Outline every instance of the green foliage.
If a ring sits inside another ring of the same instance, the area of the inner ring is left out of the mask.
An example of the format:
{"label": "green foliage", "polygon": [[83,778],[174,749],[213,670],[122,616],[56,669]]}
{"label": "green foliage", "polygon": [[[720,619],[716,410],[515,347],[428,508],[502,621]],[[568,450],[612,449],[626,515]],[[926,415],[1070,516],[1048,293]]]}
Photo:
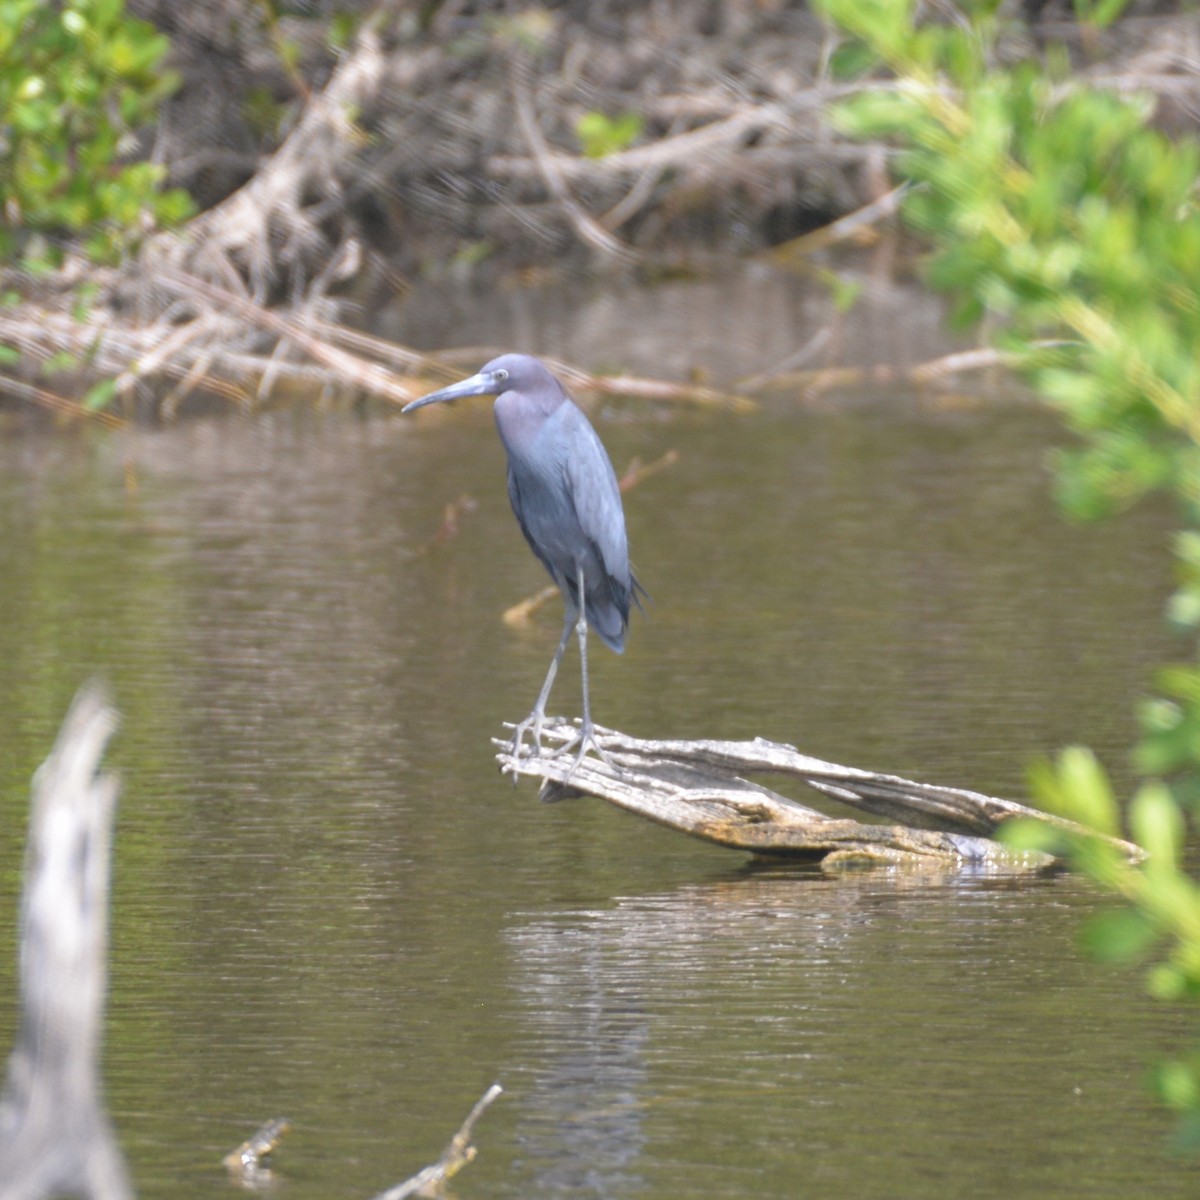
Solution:
{"label": "green foliage", "polygon": [[[900,171],[911,183],[904,213],[932,244],[929,279],[953,295],[961,324],[987,323],[1036,389],[1077,435],[1077,447],[1055,459],[1059,496],[1068,512],[1102,516],[1156,491],[1173,497],[1185,527],[1175,543],[1179,588],[1168,610],[1172,624],[1195,639],[1200,626],[1200,298],[1200,213],[1195,196],[1200,150],[1192,141],[1172,141],[1149,127],[1145,102],[1082,87],[1048,54],[1048,64],[993,64],[994,3],[976,5],[970,22],[914,27],[912,0],[822,0],[826,13],[860,39],[841,59],[861,71],[864,48],[897,76],[894,87],[864,90],[839,107],[834,118],[851,134],[895,143]],[[1157,697],[1140,706],[1142,733],[1134,763],[1144,778],[1125,813],[1133,836],[1149,853],[1145,863],[1130,865],[1105,837],[1073,836],[1038,822],[1011,823],[1005,838],[1014,846],[1068,853],[1076,866],[1126,898],[1130,906],[1089,924],[1083,940],[1097,955],[1114,961],[1148,960],[1147,989],[1162,999],[1200,998],[1200,888],[1184,868],[1185,810],[1200,807],[1200,664],[1187,662],[1159,672]],[[1031,790],[1043,807],[1108,836],[1118,832],[1121,812],[1107,774],[1089,750],[1073,748],[1031,770]],[[1155,1076],[1161,1098],[1189,1116],[1183,1131],[1200,1145],[1200,1056],[1161,1066]],[[1079,0],[1080,15],[1096,26],[1115,19],[1122,0]]]}
{"label": "green foliage", "polygon": [[172,76],[159,70],[168,43],[147,24],[124,14],[124,0],[0,0],[0,202],[6,219],[0,229],[0,259],[22,253],[27,261],[49,254],[47,240],[29,234],[84,234],[87,251],[98,260],[113,260],[132,239],[154,225],[178,221],[190,213],[190,199],[181,191],[160,191],[164,169],[148,162],[121,163],[133,144],[133,131],[152,120],[159,102],[176,84]]}
{"label": "green foliage", "polygon": [[[1152,490],[1171,488],[1192,506],[1191,519],[1200,519],[1197,437],[1200,432],[1200,362],[1191,349],[1200,342],[1200,308],[1193,283],[1200,268],[1200,215],[1192,192],[1200,167],[1200,150],[1146,129],[1144,104],[1062,82],[1029,63],[1010,70],[989,69],[986,30],[939,29],[914,32],[908,51],[892,32],[870,44],[906,72],[907,88],[862,93],[838,108],[836,120],[855,136],[893,139],[901,144],[900,170],[916,184],[905,207],[908,219],[934,239],[930,281],[955,295],[960,324],[999,317],[1006,349],[1019,354],[1034,385],[1081,435],[1082,446],[1061,463],[1060,495],[1071,512],[1091,516],[1126,506]],[[843,0],[828,6],[839,16]]]}
{"label": "green foliage", "polygon": [[838,314],[848,313],[853,307],[862,293],[863,286],[860,281],[848,280],[840,273],[822,268],[818,268],[815,273],[815,277],[826,289]]}
{"label": "green foliage", "polygon": [[627,149],[642,133],[644,122],[640,113],[628,112],[615,117],[609,117],[597,111],[590,111],[580,116],[576,123],[576,133],[585,155],[590,158],[599,158]]}
{"label": "green foliage", "polygon": [[1100,28],[1106,28],[1118,18],[1127,6],[1129,0],[1074,0],[1074,8],[1080,22]]}

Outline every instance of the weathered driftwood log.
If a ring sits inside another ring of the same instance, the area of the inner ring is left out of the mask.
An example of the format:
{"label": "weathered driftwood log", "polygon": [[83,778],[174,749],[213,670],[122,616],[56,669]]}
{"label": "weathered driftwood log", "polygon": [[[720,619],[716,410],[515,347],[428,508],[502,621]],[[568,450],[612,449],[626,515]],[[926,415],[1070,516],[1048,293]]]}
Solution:
{"label": "weathered driftwood log", "polygon": [[66,1193],[101,1200],[128,1200],[132,1193],[125,1166],[100,1099],[98,1063],[105,992],[111,831],[118,789],[114,777],[97,774],[100,758],[118,720],[99,686],[83,688],[71,708],[52,752],[35,777],[21,913],[20,970],[21,1021],[0,1106],[0,1200],[33,1200]]}
{"label": "weathered driftwood log", "polygon": [[[612,765],[589,756],[570,774],[575,755],[514,759],[507,744],[496,739],[502,772],[541,778],[543,799],[552,800],[576,793],[589,793],[664,825],[708,841],[757,854],[826,861],[939,862],[1009,870],[1037,870],[1053,865],[1055,860],[1047,854],[1014,852],[989,837],[1006,821],[1018,817],[1034,818],[1072,832],[1084,833],[1077,825],[1017,803],[960,788],[929,784],[831,763],[804,755],[791,746],[765,741],[643,740],[597,726],[597,739]],[[789,775],[844,804],[887,818],[895,824],[870,824],[826,815],[744,777],[764,773]],[[574,725],[554,718],[543,731],[547,741],[566,743],[576,734]],[[1138,846],[1118,840],[1120,850],[1135,862],[1145,856]]]}

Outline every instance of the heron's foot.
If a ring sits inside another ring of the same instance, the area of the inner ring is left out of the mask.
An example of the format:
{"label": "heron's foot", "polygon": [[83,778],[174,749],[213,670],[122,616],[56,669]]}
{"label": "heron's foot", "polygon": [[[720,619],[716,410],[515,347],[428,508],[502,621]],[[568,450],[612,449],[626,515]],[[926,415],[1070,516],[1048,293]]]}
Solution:
{"label": "heron's foot", "polygon": [[[536,709],[524,719],[513,727],[513,733],[509,743],[509,754],[516,760],[541,757],[543,753],[542,733],[546,718],[543,711]],[[526,734],[530,734],[531,744],[527,753],[524,746]]]}
{"label": "heron's foot", "polygon": [[575,752],[575,759],[565,778],[569,780],[591,749],[605,765],[617,770],[615,763],[601,747],[596,739],[594,726],[590,722],[582,726],[577,736],[549,753],[546,757],[555,758],[567,753]]}

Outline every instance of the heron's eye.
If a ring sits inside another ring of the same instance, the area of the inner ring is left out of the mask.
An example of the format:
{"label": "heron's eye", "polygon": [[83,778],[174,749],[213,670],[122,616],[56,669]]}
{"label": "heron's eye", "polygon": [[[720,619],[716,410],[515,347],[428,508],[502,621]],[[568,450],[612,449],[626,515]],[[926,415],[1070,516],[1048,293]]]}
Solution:
{"label": "heron's eye", "polygon": [[498,381],[503,381],[507,379],[509,372],[505,369],[497,369],[494,374],[495,379]]}

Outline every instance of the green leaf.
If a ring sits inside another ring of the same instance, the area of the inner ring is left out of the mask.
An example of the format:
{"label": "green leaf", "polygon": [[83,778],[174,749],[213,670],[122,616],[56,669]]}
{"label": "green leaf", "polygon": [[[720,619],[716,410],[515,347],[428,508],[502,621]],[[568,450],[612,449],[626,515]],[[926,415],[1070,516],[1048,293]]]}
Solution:
{"label": "green leaf", "polygon": [[1075,746],[1061,750],[1056,766],[1045,763],[1034,764],[1030,770],[1030,783],[1034,796],[1049,810],[1109,836],[1117,836],[1119,831],[1119,815],[1106,772],[1089,748]]}
{"label": "green leaf", "polygon": [[1200,591],[1187,587],[1176,592],[1169,598],[1167,608],[1167,620],[1178,629],[1185,631],[1200,626]]}
{"label": "green leaf", "polygon": [[1157,999],[1165,1001],[1175,1001],[1184,998],[1187,993],[1187,979],[1177,966],[1169,963],[1158,963],[1147,973],[1147,988],[1150,994]]}
{"label": "green leaf", "polygon": [[590,158],[601,158],[628,148],[641,134],[644,122],[640,114],[631,112],[612,118],[594,110],[581,115],[576,122],[576,131],[585,155]]}
{"label": "green leaf", "polygon": [[1143,912],[1130,908],[1122,908],[1099,914],[1087,920],[1081,929],[1081,941],[1086,950],[1094,957],[1102,961],[1121,963],[1133,961],[1146,955],[1162,936],[1157,926]]}
{"label": "green leaf", "polygon": [[83,407],[89,411],[99,411],[107,408],[116,394],[117,382],[115,378],[106,378],[93,385],[86,393],[83,400]]}
{"label": "green leaf", "polygon": [[835,271],[819,268],[816,272],[816,276],[827,289],[837,312],[843,314],[850,311],[862,293],[863,282],[847,278]]}
{"label": "green leaf", "polygon": [[839,80],[852,80],[866,74],[878,65],[879,57],[866,43],[859,41],[850,41],[840,44],[829,57],[829,69],[832,76]]}
{"label": "green leaf", "polygon": [[1154,1083],[1159,1096],[1168,1106],[1180,1110],[1200,1110],[1200,1080],[1193,1069],[1183,1062],[1173,1061],[1160,1064],[1154,1072]]}
{"label": "green leaf", "polygon": [[348,46],[357,31],[360,21],[358,14],[344,12],[335,14],[330,20],[327,33],[328,43],[333,50],[341,50]]}
{"label": "green leaf", "polygon": [[1182,813],[1166,785],[1158,781],[1151,781],[1142,785],[1130,803],[1129,820],[1134,839],[1148,852],[1152,866],[1174,868],[1178,863],[1185,834],[1185,823]]}
{"label": "green leaf", "polygon": [[78,358],[73,352],[64,350],[49,356],[41,365],[41,374],[48,376],[62,372],[72,372],[78,365]]}
{"label": "green leaf", "polygon": [[1036,851],[1060,856],[1065,852],[1066,844],[1063,833],[1059,829],[1045,821],[1030,817],[1018,817],[1003,822],[996,832],[997,839],[1011,849],[1020,852]]}

